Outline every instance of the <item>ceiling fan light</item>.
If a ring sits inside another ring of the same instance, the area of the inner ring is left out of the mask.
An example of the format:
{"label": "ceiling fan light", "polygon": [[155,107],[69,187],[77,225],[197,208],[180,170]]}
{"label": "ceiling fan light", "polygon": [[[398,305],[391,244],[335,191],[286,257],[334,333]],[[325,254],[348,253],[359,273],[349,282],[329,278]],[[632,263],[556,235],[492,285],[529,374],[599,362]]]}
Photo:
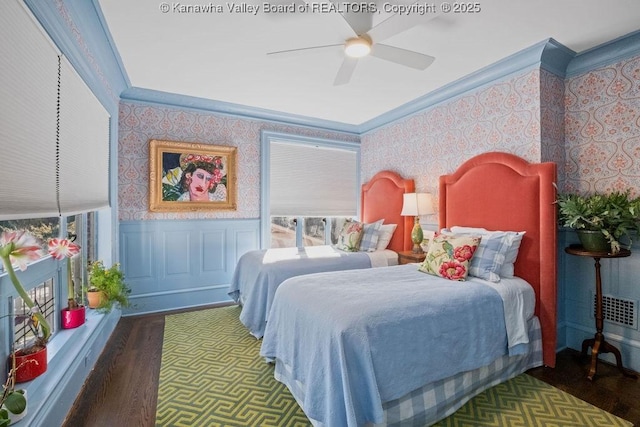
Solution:
{"label": "ceiling fan light", "polygon": [[360,58],[365,56],[369,54],[371,50],[371,43],[367,40],[363,38],[354,38],[347,41],[345,45],[345,52],[347,56],[354,58]]}

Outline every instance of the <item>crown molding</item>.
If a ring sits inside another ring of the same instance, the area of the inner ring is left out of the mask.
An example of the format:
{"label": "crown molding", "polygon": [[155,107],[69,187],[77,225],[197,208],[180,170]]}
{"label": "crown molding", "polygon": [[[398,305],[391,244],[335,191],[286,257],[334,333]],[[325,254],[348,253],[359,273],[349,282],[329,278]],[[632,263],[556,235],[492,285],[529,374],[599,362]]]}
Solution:
{"label": "crown molding", "polygon": [[563,78],[566,67],[576,53],[550,38],[536,44],[457,80],[364,123],[360,126],[362,133],[370,132],[378,128],[402,119],[415,113],[429,108],[443,102],[455,99],[471,91],[476,90],[525,71],[541,67]]}
{"label": "crown molding", "polygon": [[573,77],[611,64],[634,56],[640,55],[640,30],[639,30],[580,53],[571,61],[567,68],[566,77]]}
{"label": "crown molding", "polygon": [[132,87],[121,93],[121,99],[127,101],[147,103],[176,108],[184,108],[258,120],[263,120],[290,125],[301,126],[327,131],[338,132],[359,136],[358,127],[354,125],[281,112],[214,100],[135,87]]}

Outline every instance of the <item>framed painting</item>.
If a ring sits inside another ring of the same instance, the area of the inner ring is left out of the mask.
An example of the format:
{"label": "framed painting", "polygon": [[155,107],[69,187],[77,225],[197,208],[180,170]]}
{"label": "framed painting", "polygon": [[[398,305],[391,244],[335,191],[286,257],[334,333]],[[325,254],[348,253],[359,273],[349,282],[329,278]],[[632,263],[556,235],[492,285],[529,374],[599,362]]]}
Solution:
{"label": "framed painting", "polygon": [[156,140],[150,140],[150,211],[155,212],[233,210],[237,209],[236,178],[236,147],[221,146],[197,143]]}

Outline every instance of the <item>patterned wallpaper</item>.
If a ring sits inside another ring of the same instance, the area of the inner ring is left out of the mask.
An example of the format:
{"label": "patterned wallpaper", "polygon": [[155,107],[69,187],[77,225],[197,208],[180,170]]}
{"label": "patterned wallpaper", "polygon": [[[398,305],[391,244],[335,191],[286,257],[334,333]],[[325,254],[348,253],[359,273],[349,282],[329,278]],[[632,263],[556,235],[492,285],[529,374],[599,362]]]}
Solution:
{"label": "patterned wallpaper", "polygon": [[[337,132],[320,131],[309,128],[275,124],[275,123],[223,115],[127,102],[122,101],[120,105],[119,114],[118,159],[118,187],[119,221],[158,219],[246,218],[260,218],[260,132],[266,130],[345,141],[358,141],[358,137]],[[237,147],[237,160],[238,208],[234,211],[163,213],[149,212],[149,143],[151,139],[194,142]]]}
{"label": "patterned wallpaper", "polygon": [[640,55],[567,80],[565,92],[566,159],[564,191],[593,192],[606,192],[631,188],[633,195],[640,196]]}
{"label": "patterned wallpaper", "polygon": [[[631,188],[633,195],[640,195],[640,57],[635,57],[565,80],[542,69],[530,70],[483,87],[362,135],[361,140],[361,178],[364,183],[380,170],[389,169],[416,180],[416,190],[437,193],[437,182],[440,175],[453,171],[468,158],[486,151],[504,151],[513,153],[531,161],[554,161],[558,163],[559,190],[587,192]],[[258,218],[260,209],[260,131],[264,129],[340,140],[357,141],[355,136],[205,112],[197,112],[121,101],[119,128],[119,220],[136,220],[170,218]],[[152,213],[148,211],[148,142],[152,138],[238,146],[238,210],[230,212],[196,213]]]}
{"label": "patterned wallpaper", "polygon": [[[414,177],[417,191],[426,191],[437,195],[438,176],[453,171],[466,160],[480,153],[491,151],[504,151],[513,153],[531,161],[541,161],[540,101],[541,70],[533,70],[495,83],[438,105],[362,136],[362,181],[366,181],[378,171],[385,169],[394,170],[406,177]],[[434,215],[430,220],[436,221]]]}

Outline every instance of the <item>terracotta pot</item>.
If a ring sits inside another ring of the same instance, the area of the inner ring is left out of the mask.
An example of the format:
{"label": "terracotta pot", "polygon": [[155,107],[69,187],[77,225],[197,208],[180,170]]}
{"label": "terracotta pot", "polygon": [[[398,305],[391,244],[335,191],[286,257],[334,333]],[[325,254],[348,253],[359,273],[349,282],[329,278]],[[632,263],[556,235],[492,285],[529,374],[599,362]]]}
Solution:
{"label": "terracotta pot", "polygon": [[66,308],[61,310],[61,318],[62,328],[66,329],[70,329],[75,328],[84,324],[85,320],[85,311],[86,311],[84,306],[81,306],[71,309]]}
{"label": "terracotta pot", "polygon": [[87,297],[90,309],[91,308],[97,308],[105,297],[103,292],[101,291],[88,291],[87,293]]}
{"label": "terracotta pot", "polygon": [[15,355],[16,361],[16,383],[20,383],[30,381],[47,371],[47,350],[46,346],[33,353],[24,354],[22,350],[18,350]]}

